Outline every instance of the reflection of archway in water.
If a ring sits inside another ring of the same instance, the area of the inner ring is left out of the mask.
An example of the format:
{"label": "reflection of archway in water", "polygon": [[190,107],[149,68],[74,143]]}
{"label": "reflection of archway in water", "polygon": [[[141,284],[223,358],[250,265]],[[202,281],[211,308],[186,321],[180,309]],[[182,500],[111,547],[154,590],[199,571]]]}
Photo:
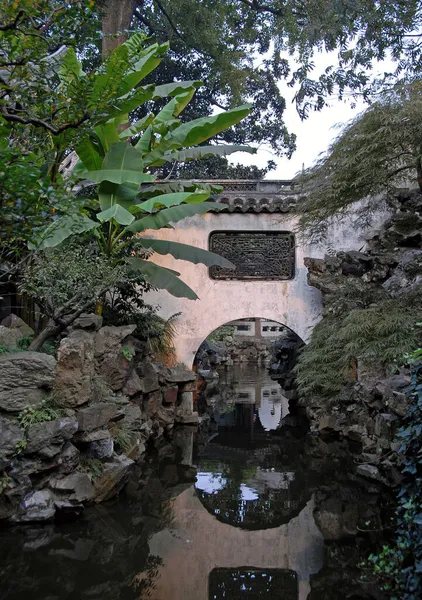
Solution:
{"label": "reflection of archway in water", "polygon": [[[298,357],[298,353],[304,342],[293,330],[279,322],[261,317],[243,318],[229,322],[213,330],[201,344],[195,354],[193,365],[198,372],[206,375],[213,372],[219,366],[229,367],[235,363],[264,366],[269,367],[271,377],[287,390],[292,387],[293,379],[292,373]],[[238,389],[238,397],[247,400],[254,397],[253,383],[250,379],[241,381],[243,389]]]}
{"label": "reflection of archway in water", "polygon": [[283,450],[278,443],[250,450],[222,445],[211,442],[203,455],[196,460],[198,471],[195,487],[197,495],[204,507],[221,522],[248,530],[261,530],[278,527],[287,523],[299,514],[311,497],[311,489],[308,474],[302,464],[295,463],[294,458],[282,454]]}
{"label": "reflection of archway in water", "polygon": [[[203,361],[201,355],[196,361],[199,366],[199,372],[208,377],[218,372],[219,380],[209,380],[200,398],[200,408],[209,414],[215,427],[196,459],[198,470],[196,492],[203,506],[220,521],[243,529],[258,530],[277,527],[287,523],[303,509],[310,497],[303,468],[295,465],[294,460],[285,460],[284,452],[276,436],[289,412],[289,401],[278,383],[272,379],[265,368],[258,368],[256,364],[246,363],[221,368],[217,360],[209,362],[209,372],[202,370]],[[259,344],[258,349],[262,346],[262,337],[255,336],[257,325],[262,335],[263,328],[277,328],[272,340],[281,339],[280,347],[286,351],[287,365],[284,378],[295,364],[297,348],[304,343],[291,330],[268,321],[257,319],[247,321],[238,338],[242,345],[242,339]],[[200,347],[208,357],[221,348],[217,334]],[[237,321],[223,332],[234,335],[233,328],[236,324],[243,327],[243,321]]]}

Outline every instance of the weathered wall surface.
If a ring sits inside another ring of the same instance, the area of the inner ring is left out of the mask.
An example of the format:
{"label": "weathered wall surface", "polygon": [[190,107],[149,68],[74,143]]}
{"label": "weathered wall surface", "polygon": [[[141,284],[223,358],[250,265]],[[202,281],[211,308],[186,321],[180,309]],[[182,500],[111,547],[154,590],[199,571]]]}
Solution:
{"label": "weathered wall surface", "polygon": [[[290,328],[305,341],[309,338],[311,330],[321,317],[322,306],[320,292],[307,284],[307,270],[304,264],[304,257],[323,257],[328,248],[305,245],[301,240],[296,239],[296,269],[294,279],[283,281],[228,281],[211,279],[207,267],[175,259],[169,255],[163,256],[155,255],[153,260],[157,263],[180,272],[182,279],[198,294],[199,299],[195,301],[174,297],[165,291],[150,292],[146,297],[147,302],[160,306],[160,313],[167,318],[181,311],[181,315],[177,320],[177,333],[176,348],[178,361],[191,368],[196,351],[207,336],[214,330],[230,321],[244,318],[259,317],[276,321]],[[147,235],[208,249],[208,239],[211,232],[220,230],[273,231],[295,231],[297,222],[292,215],[279,213],[237,213],[233,212],[192,217],[178,223],[175,229],[167,229],[156,232],[147,232]],[[349,222],[332,231],[327,245],[338,249],[360,249],[364,243],[364,234]]]}

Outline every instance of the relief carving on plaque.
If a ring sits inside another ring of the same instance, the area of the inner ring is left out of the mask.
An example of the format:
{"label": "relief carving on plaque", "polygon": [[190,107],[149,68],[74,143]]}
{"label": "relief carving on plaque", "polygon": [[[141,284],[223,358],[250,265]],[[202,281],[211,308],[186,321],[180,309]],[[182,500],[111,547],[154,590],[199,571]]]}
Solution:
{"label": "relief carving on plaque", "polygon": [[235,265],[235,270],[215,266],[210,268],[210,275],[213,279],[254,280],[285,280],[294,278],[295,262],[295,243],[294,234],[288,232],[222,231],[211,233],[209,240],[209,249],[213,252],[222,256],[227,259]]}

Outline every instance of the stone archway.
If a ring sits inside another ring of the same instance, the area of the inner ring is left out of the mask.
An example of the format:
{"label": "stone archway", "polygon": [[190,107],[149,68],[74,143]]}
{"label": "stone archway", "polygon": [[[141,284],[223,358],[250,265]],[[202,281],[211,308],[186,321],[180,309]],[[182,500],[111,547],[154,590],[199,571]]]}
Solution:
{"label": "stone archway", "polygon": [[[313,328],[322,315],[321,293],[307,284],[307,270],[303,261],[306,256],[318,258],[324,256],[326,248],[307,245],[303,239],[294,235],[297,225],[297,219],[290,208],[300,200],[301,191],[294,182],[278,181],[219,181],[224,187],[224,193],[218,199],[228,207],[222,211],[184,219],[173,229],[148,232],[150,236],[191,245],[204,249],[212,249],[219,254],[223,243],[220,237],[241,235],[246,239],[256,234],[263,242],[255,255],[261,257],[261,262],[253,261],[257,271],[248,277],[217,277],[207,267],[175,259],[169,255],[153,257],[156,263],[179,272],[182,279],[200,296],[196,301],[174,297],[162,290],[148,293],[145,298],[146,302],[159,306],[161,316],[168,318],[177,313],[182,313],[175,322],[177,330],[176,342],[176,360],[191,369],[195,354],[200,344],[212,331],[228,322],[256,315],[285,324],[306,342]],[[359,249],[364,242],[364,232],[356,228],[352,221],[346,221],[339,227],[332,229],[327,240],[327,247]],[[266,262],[269,257],[277,264],[277,251],[286,247],[286,239],[293,240],[290,247],[291,272],[268,273]],[[241,257],[245,245],[234,243],[235,256]],[[273,247],[268,239],[279,240]]]}

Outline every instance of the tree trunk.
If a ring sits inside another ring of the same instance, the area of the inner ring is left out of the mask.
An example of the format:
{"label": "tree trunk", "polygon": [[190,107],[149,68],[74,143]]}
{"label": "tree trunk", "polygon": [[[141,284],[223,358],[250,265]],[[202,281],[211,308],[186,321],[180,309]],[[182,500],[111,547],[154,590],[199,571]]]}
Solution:
{"label": "tree trunk", "polygon": [[129,29],[136,5],[136,0],[107,0],[104,9],[102,24],[102,29],[104,36],[102,44],[102,52],[103,56],[107,56],[121,43],[128,37],[122,33],[127,29]]}
{"label": "tree trunk", "polygon": [[417,173],[417,179],[420,192],[422,193],[422,163],[421,158],[418,158],[416,163]]}
{"label": "tree trunk", "polygon": [[55,337],[65,328],[61,325],[56,323],[52,320],[50,320],[46,327],[34,338],[28,348],[29,351],[39,351],[42,347],[50,338]]}

